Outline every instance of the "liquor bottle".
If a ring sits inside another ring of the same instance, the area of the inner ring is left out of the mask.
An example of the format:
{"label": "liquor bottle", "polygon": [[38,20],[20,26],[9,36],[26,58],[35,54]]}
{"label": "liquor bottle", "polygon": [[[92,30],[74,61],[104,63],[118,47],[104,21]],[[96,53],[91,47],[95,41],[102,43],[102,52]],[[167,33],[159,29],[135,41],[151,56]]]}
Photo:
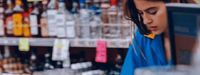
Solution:
{"label": "liquor bottle", "polygon": [[13,34],[13,17],[12,19],[13,12],[13,8],[12,1],[11,0],[7,0],[6,5],[7,3],[7,9],[5,11],[5,18],[6,32],[7,37],[8,36],[12,36]]}
{"label": "liquor bottle", "polygon": [[50,59],[50,55],[51,54],[47,53],[46,52],[45,57],[44,70],[47,70],[54,69],[54,67],[51,62]]}
{"label": "liquor bottle", "polygon": [[38,70],[37,69],[37,65],[35,64],[37,64],[36,60],[37,62],[37,57],[35,53],[35,50],[32,50],[31,53],[29,65],[30,67],[28,68],[32,71]]}
{"label": "liquor bottle", "polygon": [[4,59],[12,57],[11,56],[9,46],[5,46],[4,49],[4,53],[3,57]]}
{"label": "liquor bottle", "polygon": [[101,38],[101,34],[102,36],[101,31],[102,28],[101,27],[102,21],[100,17],[100,12],[96,11],[94,12],[95,14],[92,18],[91,22],[90,23],[91,27],[90,25],[91,32],[90,30],[91,38]]}
{"label": "liquor bottle", "polygon": [[13,9],[14,12],[12,17],[13,19],[13,26],[14,24],[13,28],[13,32],[14,36],[22,36],[23,32],[22,30],[23,22],[22,24],[23,17],[23,13],[24,9],[22,7],[22,0],[16,0],[15,5],[15,7]]}
{"label": "liquor bottle", "polygon": [[79,20],[80,24],[79,22],[80,30],[80,38],[90,38],[90,26],[89,22],[91,18],[90,16],[89,9],[87,9],[85,4],[85,0],[80,0],[80,8],[81,6],[80,10],[79,14],[80,12],[80,22]]}
{"label": "liquor bottle", "polygon": [[[79,6],[78,6],[78,3],[74,1],[72,3],[73,3],[72,6],[73,7],[72,10],[70,11],[71,12],[71,16],[72,18],[65,17],[68,18],[66,22],[66,25],[67,25],[67,22],[70,22],[71,20],[72,24],[71,24],[71,28],[69,27],[70,28],[70,31],[68,31],[68,29],[67,29],[67,37],[70,38],[70,36],[68,36],[68,35],[72,35],[71,38],[74,38],[74,37],[76,38],[80,36],[80,27],[79,26],[81,25],[79,24],[79,13],[78,13],[79,12]],[[73,25],[74,22],[76,23]],[[68,21],[68,19],[70,20],[70,21]],[[70,34],[68,34],[69,32]],[[75,21],[73,22],[73,21]],[[68,27],[67,28],[68,28]]]}
{"label": "liquor bottle", "polygon": [[110,7],[110,3],[109,5],[108,1],[104,0],[105,1],[101,1],[101,6],[102,12],[102,16],[101,16],[103,23],[106,23],[107,25],[108,21],[108,8]]}
{"label": "liquor bottle", "polygon": [[50,1],[47,8],[48,8],[47,11],[48,27],[49,38],[50,37],[56,37],[56,28],[57,30],[56,19],[57,11],[56,6],[57,0],[50,0]]}
{"label": "liquor bottle", "polygon": [[4,25],[5,27],[4,22],[4,11],[3,4],[3,0],[0,0],[0,36],[5,36],[5,30]]}
{"label": "liquor bottle", "polygon": [[23,36],[26,37],[31,37],[30,25],[29,12],[25,12],[24,14],[23,12],[23,18],[24,16],[23,21]]}
{"label": "liquor bottle", "polygon": [[56,17],[56,25],[57,31],[56,29],[57,35],[57,37],[61,38],[66,37],[66,23],[65,25],[66,19],[66,13],[64,13],[69,11],[66,11],[64,0],[59,0],[59,6],[58,11]]}
{"label": "liquor bottle", "polygon": [[39,17],[38,19],[39,14],[38,3],[37,1],[35,2],[34,3],[34,4],[32,8],[33,9],[31,13],[30,14],[30,21],[31,33],[33,37],[37,37],[39,34],[39,30],[38,26],[39,28],[38,23],[38,21]]}
{"label": "liquor bottle", "polygon": [[110,5],[111,5],[109,9],[108,8],[108,13],[109,27],[109,33],[108,31],[109,35],[106,37],[111,38],[116,38],[120,37],[119,33],[120,35],[120,22],[118,14],[119,14],[118,8],[117,5],[117,0],[111,0]]}
{"label": "liquor bottle", "polygon": [[47,6],[48,0],[43,0],[42,3],[42,11],[40,19],[41,35],[43,37],[48,37],[49,36],[48,29],[47,15],[47,11],[45,10],[47,10]]}
{"label": "liquor bottle", "polygon": [[67,33],[67,38],[75,38],[76,36],[76,30],[75,32],[76,27],[76,23],[77,17],[76,19],[77,15],[77,11],[76,7],[77,9],[77,4],[75,3],[74,2],[72,11],[67,11],[66,14],[67,14],[66,21],[66,31],[67,29],[66,33],[67,31],[66,35]]}
{"label": "liquor bottle", "polygon": [[118,21],[118,13],[117,0],[111,0],[110,4],[110,8],[108,9],[109,23],[114,24],[116,24]]}

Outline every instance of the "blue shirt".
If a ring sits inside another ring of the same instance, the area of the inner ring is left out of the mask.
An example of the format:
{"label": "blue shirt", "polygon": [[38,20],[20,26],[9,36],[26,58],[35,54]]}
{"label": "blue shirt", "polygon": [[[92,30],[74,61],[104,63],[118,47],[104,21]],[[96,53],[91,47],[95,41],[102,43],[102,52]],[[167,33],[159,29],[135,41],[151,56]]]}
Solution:
{"label": "blue shirt", "polygon": [[151,38],[146,37],[143,35],[138,31],[137,30],[135,39],[133,39],[132,44],[130,44],[126,58],[121,71],[121,75],[134,75],[134,72],[136,68],[146,67],[151,66],[158,66],[167,65],[167,60],[166,60],[164,48],[163,44],[162,35],[155,35],[157,36],[153,39],[149,39]]}

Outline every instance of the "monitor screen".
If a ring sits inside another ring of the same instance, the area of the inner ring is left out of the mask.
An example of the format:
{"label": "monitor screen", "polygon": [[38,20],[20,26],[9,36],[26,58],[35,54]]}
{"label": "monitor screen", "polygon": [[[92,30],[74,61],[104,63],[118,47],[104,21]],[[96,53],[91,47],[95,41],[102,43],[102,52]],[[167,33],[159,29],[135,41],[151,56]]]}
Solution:
{"label": "monitor screen", "polygon": [[198,37],[199,28],[200,24],[200,5],[190,4],[183,4],[169,3],[171,4],[167,4],[168,17],[169,31],[170,37],[171,49],[172,55],[172,59],[174,62],[174,64],[179,64],[190,65],[192,60],[192,56],[194,51],[194,49],[197,43]]}

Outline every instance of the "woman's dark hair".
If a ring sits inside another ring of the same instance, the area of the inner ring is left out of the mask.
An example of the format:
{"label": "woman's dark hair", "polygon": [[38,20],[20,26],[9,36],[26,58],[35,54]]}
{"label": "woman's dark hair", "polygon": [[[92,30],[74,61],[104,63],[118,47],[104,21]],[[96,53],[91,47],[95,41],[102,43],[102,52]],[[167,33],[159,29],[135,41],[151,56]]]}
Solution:
{"label": "woman's dark hair", "polygon": [[[147,28],[143,22],[143,19],[140,14],[139,14],[135,5],[134,0],[127,0],[126,3],[126,16],[128,16],[128,20],[129,19],[135,23],[139,30],[141,34],[145,34],[146,35],[150,34],[150,32]],[[187,3],[187,0],[146,0],[149,1],[160,1],[166,3],[170,2],[174,2]]]}

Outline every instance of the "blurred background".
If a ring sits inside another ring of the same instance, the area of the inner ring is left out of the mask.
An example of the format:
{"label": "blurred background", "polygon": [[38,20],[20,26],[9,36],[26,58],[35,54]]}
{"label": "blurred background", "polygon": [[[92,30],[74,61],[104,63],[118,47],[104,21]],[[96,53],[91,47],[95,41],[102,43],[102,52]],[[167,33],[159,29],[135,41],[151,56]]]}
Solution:
{"label": "blurred background", "polygon": [[134,24],[128,20],[124,16],[124,0],[0,0],[0,65],[0,73],[4,74],[21,75],[56,75],[54,74],[63,75],[119,75],[122,64],[125,57],[133,29],[131,28]]}

